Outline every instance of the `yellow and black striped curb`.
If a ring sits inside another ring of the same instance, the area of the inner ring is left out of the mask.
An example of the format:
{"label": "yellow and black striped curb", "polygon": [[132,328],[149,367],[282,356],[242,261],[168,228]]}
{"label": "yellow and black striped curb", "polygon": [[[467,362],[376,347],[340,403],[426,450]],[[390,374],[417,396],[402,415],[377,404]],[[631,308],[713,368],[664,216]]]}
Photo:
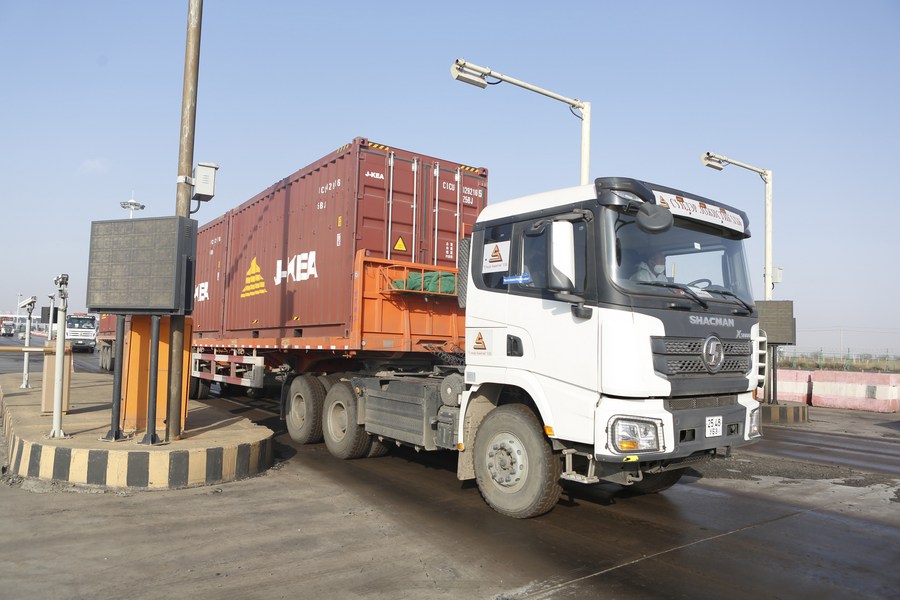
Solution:
{"label": "yellow and black striped curb", "polygon": [[69,413],[63,423],[76,433],[70,438],[50,439],[48,435],[50,425],[49,415],[41,416],[33,393],[16,391],[15,398],[5,398],[0,386],[0,404],[6,453],[5,473],[10,476],[73,484],[83,484],[115,489],[160,490],[213,485],[248,478],[263,472],[273,465],[273,434],[271,430],[207,405],[193,407],[202,414],[199,428],[187,432],[188,437],[171,443],[150,446],[136,443],[142,436],[115,442],[108,442],[100,439],[109,426],[100,424],[109,411],[91,410],[98,404],[88,405],[89,411]]}
{"label": "yellow and black striped curb", "polygon": [[789,424],[806,423],[809,421],[808,416],[808,406],[801,404],[792,403],[788,404],[764,404],[760,407],[762,420],[762,423],[775,424]]}
{"label": "yellow and black striped curb", "polygon": [[75,484],[87,484],[111,488],[174,489],[216,484],[243,479],[264,471],[272,465],[271,439],[235,447],[219,447],[185,450],[112,450],[58,447],[24,440],[7,432],[9,464],[8,475]]}

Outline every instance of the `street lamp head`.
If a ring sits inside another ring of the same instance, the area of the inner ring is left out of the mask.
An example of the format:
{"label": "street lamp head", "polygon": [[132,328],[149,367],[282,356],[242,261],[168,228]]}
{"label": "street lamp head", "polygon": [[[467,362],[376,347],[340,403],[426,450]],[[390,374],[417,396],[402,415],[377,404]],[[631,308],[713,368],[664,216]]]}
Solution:
{"label": "street lamp head", "polygon": [[145,209],[145,205],[142,204],[133,200],[126,201],[120,202],[120,206],[124,209],[129,210],[141,210]]}
{"label": "street lamp head", "polygon": [[465,61],[459,59],[450,67],[451,77],[454,79],[483,89],[486,88],[488,83],[483,75],[464,70]]}
{"label": "street lamp head", "polygon": [[722,171],[727,163],[723,161],[720,157],[710,152],[707,152],[703,155],[701,155],[701,163],[705,166],[714,169],[718,171]]}

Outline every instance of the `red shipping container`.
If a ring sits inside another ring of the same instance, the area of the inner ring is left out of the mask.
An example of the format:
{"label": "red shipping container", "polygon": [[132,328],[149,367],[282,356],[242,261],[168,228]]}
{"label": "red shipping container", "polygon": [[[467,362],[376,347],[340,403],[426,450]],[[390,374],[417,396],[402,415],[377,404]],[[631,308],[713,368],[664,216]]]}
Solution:
{"label": "red shipping container", "polygon": [[357,277],[356,253],[363,250],[366,257],[446,268],[456,267],[458,242],[467,235],[487,200],[487,170],[373,143],[361,137],[280,181],[233,210],[203,226],[199,231],[194,306],[195,345],[253,347],[253,340],[281,340],[350,338],[355,322],[353,295]]}

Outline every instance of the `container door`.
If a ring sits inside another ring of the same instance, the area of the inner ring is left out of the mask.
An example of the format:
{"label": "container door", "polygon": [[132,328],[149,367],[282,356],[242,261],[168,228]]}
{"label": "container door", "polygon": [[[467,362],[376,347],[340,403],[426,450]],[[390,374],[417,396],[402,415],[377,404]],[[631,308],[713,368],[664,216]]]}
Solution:
{"label": "container door", "polygon": [[450,267],[457,267],[457,250],[461,227],[461,201],[460,170],[456,168],[443,168],[436,162],[434,166],[434,183],[432,220],[430,233],[432,245],[429,264]]}
{"label": "container door", "polygon": [[416,217],[421,201],[421,186],[419,182],[420,159],[400,154],[392,150],[379,151],[365,150],[360,153],[360,183],[361,197],[359,211],[359,248],[366,248],[368,256],[415,263],[414,251],[421,229],[416,227]]}

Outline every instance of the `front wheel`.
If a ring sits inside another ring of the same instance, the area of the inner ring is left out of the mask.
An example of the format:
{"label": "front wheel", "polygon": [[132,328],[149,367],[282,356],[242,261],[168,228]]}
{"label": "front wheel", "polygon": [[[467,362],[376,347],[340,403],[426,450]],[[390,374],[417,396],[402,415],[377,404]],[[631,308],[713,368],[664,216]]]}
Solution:
{"label": "front wheel", "polygon": [[549,512],[556,504],[561,492],[560,479],[562,467],[560,457],[554,454],[548,440],[544,435],[540,423],[532,411],[524,405],[511,404],[496,408],[487,415],[476,433],[474,448],[476,480],[480,491],[487,504],[499,513],[516,518],[529,518]]}

